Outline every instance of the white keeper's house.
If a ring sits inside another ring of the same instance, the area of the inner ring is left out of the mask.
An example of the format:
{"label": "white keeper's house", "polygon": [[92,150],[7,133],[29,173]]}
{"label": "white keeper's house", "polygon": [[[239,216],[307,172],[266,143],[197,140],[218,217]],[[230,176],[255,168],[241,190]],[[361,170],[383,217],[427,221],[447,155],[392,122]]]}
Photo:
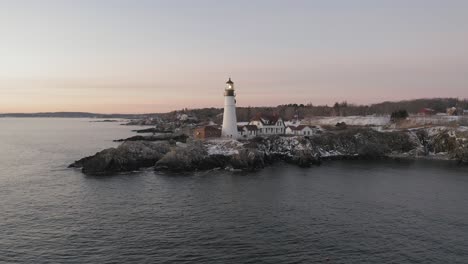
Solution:
{"label": "white keeper's house", "polygon": [[253,125],[257,127],[257,134],[260,135],[278,135],[285,134],[285,131],[286,127],[283,119],[277,115],[276,115],[257,114],[249,123],[249,125]]}

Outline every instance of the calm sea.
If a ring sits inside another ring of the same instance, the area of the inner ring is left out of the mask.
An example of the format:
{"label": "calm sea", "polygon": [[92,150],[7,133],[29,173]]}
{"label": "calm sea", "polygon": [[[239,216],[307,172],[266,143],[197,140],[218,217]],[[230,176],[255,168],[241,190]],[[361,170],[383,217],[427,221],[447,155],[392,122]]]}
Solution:
{"label": "calm sea", "polygon": [[256,173],[236,173],[220,171],[202,172],[184,175],[160,174],[150,170],[107,177],[88,177],[75,170],[66,168],[69,163],[107,147],[116,146],[111,140],[132,135],[131,128],[114,123],[94,123],[84,119],[0,119],[0,262],[5,263],[468,263],[468,168],[444,162],[330,162],[318,167],[303,169],[283,164],[276,165]]}

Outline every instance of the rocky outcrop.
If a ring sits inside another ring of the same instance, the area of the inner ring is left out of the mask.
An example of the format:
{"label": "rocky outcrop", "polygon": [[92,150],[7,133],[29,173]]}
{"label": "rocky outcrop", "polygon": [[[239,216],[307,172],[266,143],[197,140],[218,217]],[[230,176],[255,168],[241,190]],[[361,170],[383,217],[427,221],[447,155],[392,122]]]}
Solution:
{"label": "rocky outcrop", "polygon": [[163,134],[146,136],[139,135],[130,137],[125,139],[122,139],[114,140],[114,142],[118,142],[137,141],[166,141],[171,140],[181,142],[186,142],[187,138],[189,137],[185,134],[178,134],[167,133]]}
{"label": "rocky outcrop", "polygon": [[454,128],[442,127],[436,127],[427,129],[423,132],[418,132],[424,134],[424,139],[425,147],[429,156],[431,154],[445,157],[447,159],[451,159],[456,160],[462,163],[468,163],[468,131],[461,131]]}
{"label": "rocky outcrop", "polygon": [[151,167],[168,152],[170,151],[171,147],[168,142],[155,142],[134,141],[130,142],[125,142],[118,147],[106,149],[92,156],[84,158],[73,163],[68,167],[81,168],[83,173],[93,175],[102,175],[135,170],[146,167]]}
{"label": "rocky outcrop", "polygon": [[234,169],[253,171],[261,169],[265,167],[265,153],[254,149],[241,149],[238,153],[231,156],[229,160],[229,165]]}
{"label": "rocky outcrop", "polygon": [[207,156],[207,152],[205,148],[201,142],[197,142],[189,146],[183,147],[178,147],[172,150],[159,160],[155,165],[155,169],[160,170],[183,171],[189,171],[198,169],[199,165],[203,163],[203,159]]}
{"label": "rocky outcrop", "polygon": [[409,151],[419,146],[417,142],[407,133],[394,132],[388,133],[379,132],[369,129],[359,129],[356,130],[327,132],[319,136],[307,137],[297,137],[276,136],[260,138],[240,142],[235,140],[221,140],[202,142],[198,142],[186,148],[177,148],[173,150],[156,163],[155,170],[161,170],[180,171],[201,170],[217,168],[229,168],[245,170],[258,170],[270,163],[278,161],[283,161],[303,167],[308,167],[321,164],[322,159],[351,158],[358,158],[373,159],[385,157],[391,153],[400,153]]}
{"label": "rocky outcrop", "polygon": [[161,159],[155,164],[155,170],[183,171],[204,170],[208,170],[218,168],[229,168],[243,170],[257,170],[263,168],[265,165],[265,154],[262,152],[255,149],[242,148],[235,151],[230,150],[229,152],[221,153],[209,153],[208,146],[199,141],[187,147],[183,147],[175,148]]}
{"label": "rocky outcrop", "polygon": [[132,130],[133,132],[140,133],[154,133],[152,134],[160,133],[167,134],[174,133],[174,132],[170,130],[166,130],[155,128],[148,128],[146,129]]}
{"label": "rocky outcrop", "polygon": [[321,135],[309,137],[282,137],[282,136],[254,139],[249,145],[263,151],[268,155],[274,155],[287,161],[295,163],[302,166],[309,166],[313,164],[319,164],[322,159],[346,157],[363,158],[377,158],[384,157],[392,153],[402,153],[410,151],[416,148],[420,145],[417,139],[407,133],[401,132],[380,132],[369,129],[352,129],[344,131],[323,132]]}
{"label": "rocky outcrop", "polygon": [[[230,139],[222,139],[203,141],[196,141],[185,144],[176,144],[172,146],[166,141],[153,142],[149,141],[126,141],[119,147],[104,150],[91,157],[87,157],[72,164],[73,167],[81,167],[86,174],[105,174],[123,171],[135,170],[142,167],[149,167],[154,166],[155,170],[173,171],[178,172],[183,171],[208,170],[217,168],[228,169],[247,170],[251,171],[261,169],[269,164],[279,161],[291,163],[303,167],[318,165],[325,159],[378,159],[390,157],[413,158],[440,158],[457,160],[464,163],[468,163],[468,132],[462,132],[455,129],[444,128],[436,129],[432,128],[428,129],[424,128],[404,131],[379,132],[372,129],[357,129],[335,130],[308,137],[294,136],[282,136],[260,137],[248,140],[239,141]],[[169,137],[169,142],[175,142],[174,137]]]}

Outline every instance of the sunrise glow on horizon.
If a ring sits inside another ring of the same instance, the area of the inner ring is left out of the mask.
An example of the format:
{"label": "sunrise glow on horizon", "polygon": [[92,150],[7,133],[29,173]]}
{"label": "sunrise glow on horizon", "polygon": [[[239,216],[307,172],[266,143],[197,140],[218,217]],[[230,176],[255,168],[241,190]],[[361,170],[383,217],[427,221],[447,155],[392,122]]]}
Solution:
{"label": "sunrise glow on horizon", "polygon": [[8,0],[0,2],[0,113],[22,112],[75,111],[106,113],[145,113],[164,112],[183,108],[222,107],[224,83],[230,75],[236,83],[238,106],[273,106],[290,103],[332,104],[337,101],[366,104],[392,100],[439,97],[468,97],[468,1],[448,0],[382,1],[325,1],[149,1],[111,0],[95,1],[47,0],[41,1]]}

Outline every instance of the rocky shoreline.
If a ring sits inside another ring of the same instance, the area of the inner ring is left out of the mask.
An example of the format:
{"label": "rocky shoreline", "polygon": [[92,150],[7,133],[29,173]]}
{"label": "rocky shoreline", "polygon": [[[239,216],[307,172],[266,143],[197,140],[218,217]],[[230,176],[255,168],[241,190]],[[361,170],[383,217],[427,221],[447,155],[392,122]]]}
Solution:
{"label": "rocky shoreline", "polygon": [[438,159],[455,160],[461,163],[468,163],[468,132],[457,128],[439,127],[434,127],[400,131],[390,131],[382,132],[369,128],[353,128],[340,131],[325,131],[319,134],[307,137],[295,136],[283,136],[261,137],[248,140],[237,140],[217,139],[202,141],[187,140],[187,136],[178,135],[150,136],[138,136],[127,139],[118,147],[106,149],[91,156],[78,160],[68,167],[80,168],[83,173],[91,175],[104,175],[137,170],[152,167],[158,171],[186,172],[200,170],[208,170],[218,168],[230,170],[242,170],[253,171],[261,169],[270,164],[281,161],[304,167],[320,165],[323,160],[352,159],[365,159],[369,160],[387,158],[422,159]]}

